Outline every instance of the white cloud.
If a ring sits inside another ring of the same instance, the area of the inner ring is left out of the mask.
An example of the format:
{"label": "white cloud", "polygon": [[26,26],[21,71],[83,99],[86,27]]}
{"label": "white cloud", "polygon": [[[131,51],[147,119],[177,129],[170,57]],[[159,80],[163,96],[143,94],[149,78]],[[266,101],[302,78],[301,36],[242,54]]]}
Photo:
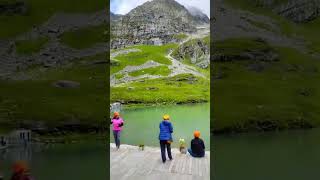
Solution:
{"label": "white cloud", "polygon": [[[118,14],[125,14],[136,7],[143,4],[144,3],[152,0],[111,0],[111,4],[110,8],[111,12]],[[210,0],[176,0],[176,1],[185,6],[191,6],[199,8],[203,13],[207,14],[208,17],[210,17]]]}

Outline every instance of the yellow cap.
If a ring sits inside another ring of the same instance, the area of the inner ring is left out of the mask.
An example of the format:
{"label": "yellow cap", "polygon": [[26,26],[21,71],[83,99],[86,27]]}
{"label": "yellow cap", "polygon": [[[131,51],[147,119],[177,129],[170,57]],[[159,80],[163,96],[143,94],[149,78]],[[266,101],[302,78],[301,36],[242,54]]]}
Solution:
{"label": "yellow cap", "polygon": [[170,116],[168,115],[164,115],[163,118],[165,120],[169,120],[170,118]]}

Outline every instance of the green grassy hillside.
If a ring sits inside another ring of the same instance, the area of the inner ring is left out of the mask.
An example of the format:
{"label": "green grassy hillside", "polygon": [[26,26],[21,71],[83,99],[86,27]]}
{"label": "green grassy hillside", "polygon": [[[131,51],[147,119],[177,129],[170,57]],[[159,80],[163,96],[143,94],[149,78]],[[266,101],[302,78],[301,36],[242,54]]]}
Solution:
{"label": "green grassy hillside", "polygon": [[[37,74],[33,80],[19,81],[0,81],[1,85],[0,92],[0,120],[1,128],[5,128],[6,126],[13,127],[21,122],[29,124],[39,121],[54,127],[60,124],[71,122],[75,122],[81,124],[88,124],[88,127],[98,125],[103,119],[107,105],[106,89],[108,85],[106,82],[106,64],[90,64],[97,58],[106,58],[104,53],[96,56],[83,58],[73,63],[68,66],[55,68],[44,71],[38,66],[28,70],[27,74]],[[68,80],[80,83],[79,87],[71,88],[63,88],[55,87],[53,84],[59,80]]]}
{"label": "green grassy hillside", "polygon": [[[0,39],[5,38],[13,37],[19,34],[30,30],[33,26],[37,26],[45,21],[56,12],[77,13],[87,13],[94,12],[98,10],[106,9],[106,2],[102,0],[93,1],[87,0],[53,0],[55,1],[49,0],[24,0],[27,6],[27,10],[26,14],[6,15],[0,15],[0,27],[7,27],[5,28],[0,28]],[[10,3],[19,2],[19,0],[4,0],[0,2],[0,3],[5,4]]]}
{"label": "green grassy hillside", "polygon": [[[143,78],[111,87],[111,102],[119,101],[128,105],[136,105],[141,104],[145,105],[166,104],[178,104],[187,103],[208,102],[210,98],[210,81],[209,68],[205,69],[202,69],[191,63],[187,60],[181,60],[180,62],[193,68],[200,73],[202,73],[204,77],[195,76],[194,74],[180,73],[173,76],[169,76],[173,71],[168,67],[173,64],[167,56],[170,51],[176,51],[179,46],[178,44],[168,44],[160,46],[148,45],[138,45],[118,50],[111,51],[111,53],[123,52],[126,50],[130,50],[134,49],[135,51],[117,55],[111,59],[112,63],[110,71],[111,75],[115,74],[115,78],[118,80],[125,77],[125,72],[118,73],[127,66],[139,66],[151,60],[160,64],[159,66],[139,69],[128,72],[128,76],[137,77],[144,75],[158,75],[163,76],[155,79]],[[197,43],[193,40],[187,43]],[[205,42],[208,42],[209,38],[205,38]]]}

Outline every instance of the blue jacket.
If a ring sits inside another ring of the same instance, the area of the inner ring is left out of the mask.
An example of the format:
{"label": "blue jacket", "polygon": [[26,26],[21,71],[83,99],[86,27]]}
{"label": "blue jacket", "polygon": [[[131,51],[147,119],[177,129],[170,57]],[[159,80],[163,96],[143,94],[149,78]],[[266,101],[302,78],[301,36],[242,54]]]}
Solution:
{"label": "blue jacket", "polygon": [[159,127],[160,131],[159,136],[159,140],[171,140],[172,142],[172,137],[171,133],[173,133],[173,127],[171,122],[164,120],[160,123]]}

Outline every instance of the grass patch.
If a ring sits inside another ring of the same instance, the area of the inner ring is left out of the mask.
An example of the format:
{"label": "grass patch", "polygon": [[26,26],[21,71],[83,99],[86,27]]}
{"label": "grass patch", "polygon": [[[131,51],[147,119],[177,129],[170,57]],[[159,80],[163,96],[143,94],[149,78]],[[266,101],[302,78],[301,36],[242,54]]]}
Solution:
{"label": "grass patch", "polygon": [[297,33],[301,36],[309,43],[308,46],[310,49],[311,50],[309,51],[320,52],[320,38],[318,38],[318,33],[320,30],[320,18],[318,18],[313,21],[306,23],[302,25],[297,28]]}
{"label": "grass patch", "polygon": [[223,54],[227,56],[231,56],[238,55],[243,52],[248,51],[256,50],[257,51],[264,51],[272,48],[265,42],[259,39],[253,39],[255,38],[250,39],[242,38],[235,38],[233,39],[229,39],[221,41],[215,42],[213,45],[213,53],[218,54]]}
{"label": "grass patch", "polygon": [[[43,122],[49,125],[55,125],[70,121],[77,121],[80,123],[85,123],[96,124],[100,123],[105,115],[106,99],[108,97],[106,94],[106,88],[107,84],[105,79],[106,75],[106,68],[104,64],[91,65],[78,63],[70,67],[51,69],[39,75],[39,78],[34,80],[20,81],[0,81],[1,85],[0,92],[0,109],[7,109],[7,111],[0,111],[0,117],[4,117],[0,122],[2,124],[7,124],[15,126],[19,124],[19,122],[24,121],[30,122],[39,121]],[[58,80],[69,80],[79,82],[80,86],[76,88],[58,88],[51,85]],[[91,56],[81,61],[92,61]]]}
{"label": "grass patch", "polygon": [[[256,1],[252,0],[226,0],[226,3],[232,7],[238,9],[246,10],[251,12],[255,14],[267,16],[274,20],[276,24],[280,27],[281,31],[284,35],[290,36],[294,36],[296,33],[295,29],[298,25],[294,23],[283,17],[282,17],[271,11],[271,8],[264,7],[256,3]],[[274,1],[274,5],[275,5],[287,2],[287,0],[281,0],[277,1]]]}
{"label": "grass patch", "polygon": [[[111,87],[111,102],[119,101],[123,101],[126,103],[158,104],[165,103],[181,103],[200,102],[209,101],[210,97],[210,81],[188,74],[182,74],[174,77],[166,78],[162,78],[150,80],[146,80],[143,82],[137,82],[131,83],[127,85],[119,87]],[[133,87],[129,92],[128,87]]]}
{"label": "grass patch", "polygon": [[39,52],[43,46],[47,43],[49,39],[46,37],[40,37],[40,38],[32,40],[23,40],[15,42],[16,48],[16,52],[19,54],[24,54],[28,55]]}
{"label": "grass patch", "polygon": [[55,13],[59,12],[78,13],[91,13],[96,11],[101,10],[107,7],[105,0],[90,1],[92,0],[53,0],[25,0],[28,6],[28,10],[27,14],[23,15],[11,15],[13,16],[1,15],[0,18],[0,27],[7,27],[5,28],[0,28],[0,39],[5,38],[13,37],[29,30],[34,26],[40,25],[42,23]]}
{"label": "grass patch", "polygon": [[120,55],[114,58],[119,61],[119,65],[115,66],[111,66],[110,70],[111,74],[115,73],[121,70],[127,66],[136,66],[141,65],[145,63],[150,60],[163,64],[168,65],[172,64],[171,63],[171,62],[166,56],[170,49],[174,49],[178,46],[175,44],[166,44],[168,45],[159,46],[143,45],[135,46],[133,47],[141,50],[141,52],[132,52],[124,55]]}
{"label": "grass patch", "polygon": [[213,93],[214,99],[213,109],[214,117],[214,130],[219,131],[224,129],[251,130],[255,130],[259,129],[256,125],[260,123],[271,123],[276,129],[301,128],[297,123],[307,124],[309,126],[316,126],[320,125],[320,103],[316,99],[320,98],[320,87],[317,82],[320,77],[319,69],[320,63],[307,55],[300,53],[293,49],[283,48],[276,48],[280,56],[280,61],[274,62],[269,62],[267,68],[263,71],[258,73],[253,71],[248,70],[248,66],[253,62],[251,61],[214,62],[213,75],[223,72],[224,76],[222,79],[218,79],[214,81]]}
{"label": "grass patch", "polygon": [[146,74],[152,75],[156,75],[167,76],[171,73],[171,70],[166,66],[157,66],[159,67],[155,67],[144,69],[137,71],[136,71],[129,73],[130,76],[134,76],[135,77]]}
{"label": "grass patch", "polygon": [[116,79],[120,79],[124,77],[124,75],[122,74],[116,74],[115,77]]}
{"label": "grass patch", "polygon": [[88,48],[100,42],[106,42],[106,36],[104,33],[106,30],[108,26],[105,24],[102,25],[87,27],[76,30],[63,33],[61,37],[61,42],[73,48],[80,49]]}
{"label": "grass patch", "polygon": [[178,34],[174,34],[173,37],[175,39],[182,40],[188,37],[186,34],[182,33]]}
{"label": "grass patch", "polygon": [[273,31],[271,27],[269,25],[262,22],[256,21],[254,21],[250,19],[246,19],[246,21],[247,21],[254,26],[255,26],[261,29],[268,30],[266,31],[271,31],[272,32]]}

